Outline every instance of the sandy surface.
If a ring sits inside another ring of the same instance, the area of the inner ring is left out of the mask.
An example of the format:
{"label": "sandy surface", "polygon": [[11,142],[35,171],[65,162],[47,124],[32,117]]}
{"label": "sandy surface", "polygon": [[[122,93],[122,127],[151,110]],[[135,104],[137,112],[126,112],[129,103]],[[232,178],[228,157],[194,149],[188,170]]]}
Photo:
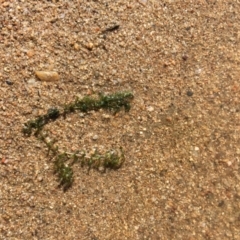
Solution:
{"label": "sandy surface", "polygon": [[[240,239],[240,103],[239,99],[240,87],[239,79],[240,73],[240,6],[237,0],[216,1],[212,0],[181,1],[165,0],[118,1],[102,0],[48,1],[0,0],[0,196],[0,239],[56,239],[117,240],[132,239],[136,240],[179,239]],[[88,173],[85,168],[74,165],[74,185],[66,192],[62,191],[53,172],[53,165],[47,154],[46,147],[33,136],[24,138],[21,129],[26,121],[45,113],[52,106],[62,106],[78,97],[100,93],[113,93],[117,91],[131,91],[135,96],[129,113],[121,112],[115,115],[104,111],[68,115],[65,120],[61,118],[47,126],[46,130],[57,139],[60,147],[69,151],[84,149],[88,151],[113,149],[123,146],[126,161],[120,170],[103,173],[93,170]],[[60,80],[52,82],[42,82],[36,78],[35,71],[53,70],[59,73]]]}

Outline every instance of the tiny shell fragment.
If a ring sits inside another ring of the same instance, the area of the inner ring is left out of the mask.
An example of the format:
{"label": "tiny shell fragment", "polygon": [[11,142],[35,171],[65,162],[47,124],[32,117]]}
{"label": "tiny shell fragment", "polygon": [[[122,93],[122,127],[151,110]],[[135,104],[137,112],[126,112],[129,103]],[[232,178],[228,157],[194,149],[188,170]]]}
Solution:
{"label": "tiny shell fragment", "polygon": [[49,71],[36,71],[35,73],[38,78],[43,81],[58,81],[59,79],[59,74],[57,72]]}

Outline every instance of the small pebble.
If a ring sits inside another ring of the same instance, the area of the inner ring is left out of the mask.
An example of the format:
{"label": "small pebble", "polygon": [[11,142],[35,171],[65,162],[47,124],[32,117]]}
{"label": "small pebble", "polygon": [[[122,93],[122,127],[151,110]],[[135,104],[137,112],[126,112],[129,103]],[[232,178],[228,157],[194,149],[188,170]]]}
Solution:
{"label": "small pebble", "polygon": [[112,117],[108,114],[104,114],[101,116],[105,119],[110,119]]}
{"label": "small pebble", "polygon": [[91,51],[93,49],[94,45],[93,43],[89,42],[88,44],[87,42],[86,48]]}
{"label": "small pebble", "polygon": [[42,176],[38,176],[37,180],[40,182],[44,180],[43,179]]}
{"label": "small pebble", "polygon": [[13,85],[13,82],[9,80],[6,80],[6,83],[9,85]]}
{"label": "small pebble", "polygon": [[27,52],[27,56],[30,58],[35,54],[33,50],[28,50]]}
{"label": "small pebble", "polygon": [[188,56],[187,55],[183,55],[182,58],[185,62],[188,58]]}
{"label": "small pebble", "polygon": [[98,135],[94,135],[92,138],[93,140],[97,140],[98,139]]}
{"label": "small pebble", "polygon": [[8,161],[4,156],[1,161],[2,164],[7,164],[8,162]]}
{"label": "small pebble", "polygon": [[101,166],[98,168],[99,172],[104,172],[104,170],[105,170],[103,166]]}
{"label": "small pebble", "polygon": [[193,92],[190,90],[187,91],[187,96],[191,97],[192,95],[193,97]]}
{"label": "small pebble", "polygon": [[203,69],[199,68],[195,70],[195,73],[198,75],[200,75],[202,71],[202,70]]}
{"label": "small pebble", "polygon": [[32,78],[27,81],[27,82],[29,86],[33,86],[36,85],[36,80],[33,78]]}
{"label": "small pebble", "polygon": [[78,51],[79,49],[80,51],[80,48],[79,44],[75,43],[74,45],[74,49]]}
{"label": "small pebble", "polygon": [[154,111],[154,107],[150,106],[148,108],[147,106],[147,111],[151,112]]}
{"label": "small pebble", "polygon": [[148,4],[147,3],[147,0],[139,0],[139,4],[140,3],[144,5]]}
{"label": "small pebble", "polygon": [[57,72],[51,71],[36,71],[35,73],[36,75],[40,80],[49,82],[50,81],[58,81],[59,79],[59,74]]}
{"label": "small pebble", "polygon": [[4,7],[8,7],[9,6],[9,2],[7,1],[6,1],[1,5]]}
{"label": "small pebble", "polygon": [[85,114],[83,113],[79,113],[79,116],[82,118],[86,117],[85,116]]}

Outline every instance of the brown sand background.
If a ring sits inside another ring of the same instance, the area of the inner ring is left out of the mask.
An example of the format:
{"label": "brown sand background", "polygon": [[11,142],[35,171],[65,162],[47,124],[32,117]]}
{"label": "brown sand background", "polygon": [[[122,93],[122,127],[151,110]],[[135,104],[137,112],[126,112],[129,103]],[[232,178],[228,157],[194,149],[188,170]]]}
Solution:
{"label": "brown sand background", "polygon": [[[239,99],[240,87],[239,79],[240,73],[240,5],[238,0],[217,1],[213,0],[178,1],[136,0],[101,0],[48,1],[0,0],[0,201],[0,239],[66,239],[107,240],[208,239],[240,239],[240,103]],[[110,93],[125,90],[132,91],[135,97],[129,114],[122,112],[114,116],[104,111],[69,115],[66,120],[60,119],[46,127],[62,148],[70,150],[84,149],[91,151],[95,148],[102,150],[123,146],[127,160],[119,171],[109,171],[104,174],[93,170],[89,174],[79,166],[74,167],[75,180],[73,186],[65,193],[59,188],[51,160],[46,155],[46,147],[34,137],[27,138],[20,132],[25,121],[45,113],[51,106],[62,106],[78,97],[101,92]],[[41,82],[34,76],[36,70],[53,70],[59,72],[60,80],[56,82]],[[104,30],[119,24],[119,29],[104,34]]]}

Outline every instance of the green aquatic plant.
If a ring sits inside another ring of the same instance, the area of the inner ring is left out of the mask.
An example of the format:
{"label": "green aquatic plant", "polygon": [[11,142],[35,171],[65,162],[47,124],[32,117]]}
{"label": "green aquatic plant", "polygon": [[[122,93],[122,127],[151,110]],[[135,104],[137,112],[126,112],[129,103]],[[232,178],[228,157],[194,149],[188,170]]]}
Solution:
{"label": "green aquatic plant", "polygon": [[107,170],[105,169],[110,169],[115,170],[120,168],[124,162],[125,160],[124,154],[122,148],[120,147],[119,151],[113,150],[107,151],[107,152],[103,154],[99,153],[96,149],[95,151],[89,158],[85,157],[80,161],[81,167],[88,166],[88,173],[91,169],[95,169],[99,171],[105,172]]}
{"label": "green aquatic plant", "polygon": [[32,130],[35,129],[36,129],[36,132],[33,134],[37,135],[44,126],[45,125],[51,121],[55,121],[60,115],[60,113],[59,109],[55,108],[50,108],[49,110],[48,108],[47,114],[46,114],[42,116],[38,116],[35,120],[31,120],[24,124],[22,131],[25,135],[29,136],[32,134]]}
{"label": "green aquatic plant", "polygon": [[88,173],[92,168],[105,173],[106,169],[111,169],[115,170],[121,167],[125,160],[124,154],[122,148],[118,151],[114,150],[108,151],[103,154],[99,153],[97,150],[89,157],[83,150],[72,153],[66,152],[61,152],[56,144],[57,140],[49,140],[49,136],[42,131],[44,126],[50,122],[52,122],[62,116],[66,117],[67,114],[77,111],[85,112],[92,111],[97,111],[101,109],[107,110],[115,114],[123,108],[126,112],[130,110],[130,102],[133,98],[133,94],[129,92],[122,92],[109,95],[99,94],[98,98],[87,96],[81,99],[77,99],[72,103],[65,105],[62,111],[55,107],[49,109],[45,115],[39,116],[34,120],[30,120],[24,124],[22,131],[26,136],[30,136],[35,130],[34,135],[47,146],[49,156],[50,154],[54,160],[54,173],[58,176],[59,186],[63,187],[64,192],[70,187],[71,187],[74,179],[72,166],[78,162],[82,167],[87,166],[88,168]]}
{"label": "green aquatic plant", "polygon": [[122,148],[119,149],[119,151],[114,150],[108,151],[104,154],[100,154],[97,150],[92,154],[88,157],[84,151],[77,151],[73,153],[65,152],[60,152],[57,145],[55,147],[56,140],[47,140],[48,136],[47,134],[40,133],[38,139],[44,142],[48,149],[48,155],[51,155],[54,159],[54,173],[58,175],[59,186],[63,187],[64,192],[65,191],[72,186],[73,180],[73,174],[72,165],[79,163],[81,167],[88,166],[88,173],[92,168],[101,172],[105,172],[106,169],[115,170],[119,169],[125,161],[125,157]]}
{"label": "green aquatic plant", "polygon": [[129,111],[130,109],[130,102],[133,98],[133,94],[129,92],[119,92],[121,93],[116,93],[111,95],[107,95],[99,94],[98,98],[87,96],[82,99],[76,99],[75,102],[69,104],[65,106],[64,110],[64,114],[71,113],[69,112],[74,112],[77,110],[82,112],[86,112],[94,110],[97,111],[100,109],[103,109],[108,110],[114,113],[114,114],[118,112],[124,107],[125,111]]}
{"label": "green aquatic plant", "polygon": [[34,120],[30,120],[24,124],[22,131],[26,136],[30,136],[34,130],[37,130],[33,133],[37,136],[44,126],[50,122],[55,120],[62,116],[66,116],[68,114],[76,111],[87,112],[94,110],[97,111],[103,109],[113,112],[115,114],[121,110],[123,107],[125,111],[129,111],[131,106],[130,107],[130,103],[133,98],[133,94],[129,92],[120,92],[108,95],[100,94],[98,98],[87,96],[81,99],[77,99],[73,102],[69,104],[65,105],[64,109],[61,111],[55,107],[49,109],[45,115],[39,116]]}
{"label": "green aquatic plant", "polygon": [[71,167],[66,164],[66,163],[68,159],[68,155],[65,153],[61,153],[63,154],[58,154],[55,159],[54,164],[54,172],[57,174],[59,182],[59,186],[62,186],[65,192],[70,186],[71,188],[73,181],[73,171]]}

